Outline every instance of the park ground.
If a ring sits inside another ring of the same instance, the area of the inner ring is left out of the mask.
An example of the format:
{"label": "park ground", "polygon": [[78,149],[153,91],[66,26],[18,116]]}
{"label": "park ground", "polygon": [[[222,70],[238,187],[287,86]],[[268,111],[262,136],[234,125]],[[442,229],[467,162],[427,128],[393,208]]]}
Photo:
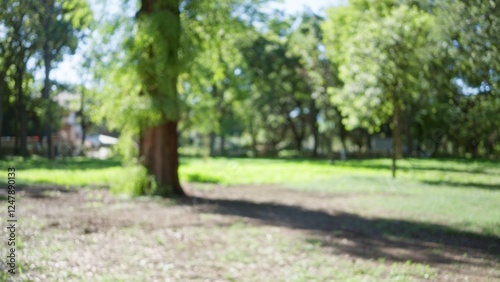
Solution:
{"label": "park ground", "polygon": [[[183,158],[179,172],[184,186],[190,196],[182,199],[163,199],[155,197],[133,198],[109,192],[119,190],[120,183],[125,183],[134,168],[123,168],[118,160],[97,161],[86,159],[67,159],[52,163],[39,159],[0,161],[7,178],[7,167],[16,167],[18,187],[16,210],[19,220],[17,234],[18,276],[10,276],[4,273],[0,280],[25,281],[422,281],[500,281],[500,163],[492,161],[450,160],[421,160],[413,159],[400,161],[401,169],[396,180],[390,177],[390,161],[385,159],[337,162],[301,160],[243,159],[211,159]],[[0,209],[3,223],[7,210],[6,192],[2,189]],[[7,238],[9,231],[2,227],[0,238]]]}

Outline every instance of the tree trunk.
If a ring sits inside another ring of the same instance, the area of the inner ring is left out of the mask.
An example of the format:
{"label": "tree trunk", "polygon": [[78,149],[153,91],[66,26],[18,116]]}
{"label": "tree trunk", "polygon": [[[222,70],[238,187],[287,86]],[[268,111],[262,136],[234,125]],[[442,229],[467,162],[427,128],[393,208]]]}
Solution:
{"label": "tree trunk", "polygon": [[300,153],[302,150],[302,144],[303,136],[295,126],[291,118],[288,116],[287,118],[289,126],[292,131],[293,137],[295,143],[296,151],[297,149]]}
{"label": "tree trunk", "polygon": [[297,151],[302,152],[302,138],[298,137],[295,138],[295,139]]}
{"label": "tree trunk", "polygon": [[22,62],[21,65],[16,68],[17,72],[17,76],[15,80],[15,84],[17,92],[17,99],[18,119],[19,129],[18,133],[19,143],[19,154],[24,157],[28,156],[27,155],[27,120],[26,107],[24,103],[23,81],[24,71],[25,66]]}
{"label": "tree trunk", "polygon": [[392,169],[392,175],[394,179],[396,176],[396,171],[397,167],[396,164],[396,160],[402,157],[402,145],[401,132],[402,134],[401,125],[401,107],[399,99],[395,92],[393,95],[393,129],[392,133],[393,141],[392,164],[391,171]]}
{"label": "tree trunk", "polygon": [[339,127],[339,136],[341,141],[343,152],[344,150],[344,156],[348,155],[347,154],[346,137],[347,139],[347,131],[344,124],[343,123],[343,118],[342,113],[341,113],[339,108],[335,107],[334,108],[337,115],[337,123]]}
{"label": "tree trunk", "polygon": [[209,155],[210,157],[214,157],[216,155],[215,152],[215,141],[216,135],[214,131],[211,131],[209,134]]}
{"label": "tree trunk", "polygon": [[332,161],[334,160],[333,143],[334,138],[333,134],[327,134],[326,141],[326,153],[328,157]]}
{"label": "tree trunk", "polygon": [[221,132],[220,139],[220,154],[221,156],[225,156],[226,155],[225,148],[225,135],[222,133]]}
{"label": "tree trunk", "polygon": [[[181,196],[186,196],[179,182],[178,173],[178,136],[177,127],[179,115],[176,107],[177,99],[178,63],[179,65],[178,54],[180,43],[180,23],[179,0],[160,1],[156,0],[141,0],[141,9],[137,15],[147,17],[152,14],[159,13],[154,20],[158,20],[158,15],[164,18],[162,22],[158,22],[154,25],[146,25],[146,28],[152,28],[156,30],[144,30],[144,32],[152,34],[153,44],[165,44],[164,38],[157,36],[166,34],[164,29],[168,27],[168,43],[155,50],[159,52],[166,52],[162,55],[154,53],[154,45],[145,46],[145,50],[150,57],[139,63],[144,64],[144,71],[139,73],[142,77],[142,84],[152,98],[169,107],[169,110],[164,110],[162,120],[158,125],[145,127],[141,141],[141,158],[145,167],[156,179],[159,188],[154,193],[165,197],[174,194]],[[167,84],[159,83],[159,79],[170,82]],[[165,60],[161,62],[155,62],[159,59]],[[169,67],[161,68],[162,64]]]}
{"label": "tree trunk", "polygon": [[46,142],[47,146],[47,150],[46,155],[48,159],[52,160],[54,157],[53,151],[52,136],[52,111],[51,107],[52,107],[49,95],[50,95],[50,89],[51,85],[50,80],[51,61],[48,47],[44,45],[44,70],[45,74],[44,85],[42,93],[42,98],[46,105],[45,114],[45,118],[43,128],[44,134],[47,140]]}
{"label": "tree trunk", "polygon": [[473,140],[469,141],[468,150],[471,155],[473,159],[477,159],[479,156],[479,141],[478,143],[475,139],[471,139]]}
{"label": "tree trunk", "polygon": [[142,155],[141,157],[143,164],[147,169],[150,174],[154,175],[158,185],[158,188],[155,193],[162,196],[167,196],[173,193],[180,196],[186,196],[180,184],[178,176],[178,151],[177,121],[167,121],[156,126],[150,127],[145,130],[141,140],[141,147],[140,151]]}
{"label": "tree trunk", "polygon": [[3,96],[5,84],[6,73],[2,73],[0,76],[0,158],[3,154],[3,152],[2,148],[1,139],[3,127],[3,118],[4,114],[3,109]]}
{"label": "tree trunk", "polygon": [[319,131],[317,123],[315,121],[315,124],[313,128],[313,146],[312,157],[316,158],[317,156],[318,158],[319,139],[320,139]]}
{"label": "tree trunk", "polygon": [[371,141],[371,135],[369,131],[367,129],[366,134],[366,147],[368,152],[371,153],[372,148]]}
{"label": "tree trunk", "polygon": [[407,111],[407,115],[405,125],[405,132],[407,149],[406,154],[407,157],[411,157],[414,150],[413,145],[413,139],[411,133],[412,118],[408,112],[408,109]]}
{"label": "tree trunk", "polygon": [[82,90],[81,97],[80,114],[80,118],[81,118],[80,122],[82,131],[81,142],[81,155],[84,155],[84,151],[85,141],[86,136],[87,124],[85,120],[84,103],[85,94],[85,90],[83,88]]}
{"label": "tree trunk", "polygon": [[318,111],[315,104],[315,101],[312,99],[310,103],[310,114],[309,118],[311,131],[312,131],[313,141],[313,146],[312,157],[316,157],[318,156],[319,138],[319,131],[317,119]]}
{"label": "tree trunk", "polygon": [[255,130],[253,118],[252,116],[249,125],[250,132],[251,136],[251,143],[253,156],[254,158],[257,157],[258,152],[257,147],[257,130]]}

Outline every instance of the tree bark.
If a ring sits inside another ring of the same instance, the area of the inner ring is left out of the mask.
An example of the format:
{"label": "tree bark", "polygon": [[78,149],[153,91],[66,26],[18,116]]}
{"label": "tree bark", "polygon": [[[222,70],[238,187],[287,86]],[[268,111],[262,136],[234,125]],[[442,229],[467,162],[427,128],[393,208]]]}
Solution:
{"label": "tree bark", "polygon": [[292,119],[288,116],[287,119],[289,126],[292,131],[294,142],[295,142],[296,150],[300,152],[302,151],[302,143],[304,136],[303,132],[299,132],[299,131],[295,126]]}
{"label": "tree bark", "polygon": [[221,133],[220,136],[220,155],[222,156],[226,156],[225,145],[225,137],[224,133]]}
{"label": "tree bark", "polygon": [[346,145],[347,131],[344,124],[343,123],[343,117],[341,112],[339,108],[338,107],[334,107],[335,111],[337,115],[337,121],[339,128],[339,135],[344,153],[347,155],[347,147]]}
{"label": "tree bark", "polygon": [[209,134],[209,155],[210,157],[214,157],[216,155],[215,152],[215,143],[216,133],[213,131],[212,130]]}
{"label": "tree bark", "polygon": [[150,127],[145,130],[141,140],[141,150],[143,164],[152,175],[154,175],[158,185],[158,189],[154,192],[161,196],[167,196],[173,194],[184,196],[186,195],[181,187],[178,176],[178,150],[177,121],[167,121],[156,126]]}
{"label": "tree bark", "polygon": [[52,113],[50,97],[50,86],[51,88],[50,82],[51,60],[49,52],[50,52],[48,46],[44,46],[44,72],[45,74],[44,85],[42,93],[42,98],[46,104],[44,126],[44,135],[46,138],[47,150],[46,155],[48,159],[52,160],[54,157],[53,151],[52,136]]}
{"label": "tree bark", "polygon": [[[179,115],[174,113],[177,109],[171,108],[171,112],[163,112],[163,116],[162,120],[159,124],[152,126],[148,126],[142,130],[141,147],[140,151],[141,155],[141,159],[148,172],[154,176],[157,182],[158,187],[155,193],[164,197],[170,196],[173,194],[180,196],[186,196],[179,182],[178,173],[178,135],[177,128]],[[147,68],[145,73],[141,73],[143,86],[147,89],[147,93],[154,99],[160,98],[159,101],[166,104],[175,103],[177,98],[178,64],[178,54],[180,43],[180,23],[179,0],[160,1],[156,0],[142,0],[141,9],[138,14],[140,17],[147,16],[156,12],[161,12],[168,18],[170,35],[168,43],[161,52],[167,52],[166,61],[160,63],[168,65],[168,69],[163,70],[159,74],[157,70],[152,73],[147,73],[151,66]],[[162,57],[153,52],[152,45],[146,47],[146,51],[149,55],[147,64],[151,62],[156,65],[155,59],[157,60]],[[164,79],[170,83],[165,88],[159,89],[157,85],[159,79]],[[154,30],[153,34],[160,32],[162,34],[165,30]],[[162,25],[152,27],[162,29]],[[162,39],[153,37],[154,41]],[[160,44],[157,41],[150,44]]]}
{"label": "tree bark", "polygon": [[369,131],[367,129],[366,132],[366,146],[367,152],[371,153],[372,149],[371,140],[371,135]]}
{"label": "tree bark", "polygon": [[85,91],[86,90],[82,89],[81,97],[80,114],[80,118],[81,118],[80,122],[82,131],[81,142],[81,155],[84,155],[84,150],[86,134],[87,127],[87,123],[85,120],[84,102],[85,96]]}
{"label": "tree bark", "polygon": [[319,138],[319,131],[317,119],[318,111],[316,107],[314,99],[311,99],[310,106],[310,111],[309,115],[310,127],[312,132],[313,140],[313,144],[312,157],[315,157],[314,158],[318,156]]}
{"label": "tree bark", "polygon": [[391,171],[392,169],[392,175],[394,179],[396,176],[397,165],[396,160],[402,157],[402,145],[401,132],[402,134],[401,125],[401,108],[400,101],[396,93],[393,93],[393,128],[392,135],[393,141],[392,164]]}
{"label": "tree bark", "polygon": [[2,73],[0,76],[0,158],[3,154],[1,139],[3,127],[3,118],[4,114],[3,107],[3,96],[5,84],[6,73],[2,72]]}
{"label": "tree bark", "polygon": [[250,132],[251,136],[251,144],[253,156],[254,158],[257,157],[258,153],[257,146],[257,130],[255,130],[254,122],[252,116],[249,125]]}
{"label": "tree bark", "polygon": [[26,107],[24,102],[23,79],[25,66],[23,61],[16,67],[17,75],[15,82],[17,93],[17,102],[19,131],[18,130],[19,146],[19,154],[24,157],[26,157],[28,153],[27,150],[27,120]]}
{"label": "tree bark", "polygon": [[411,112],[410,114],[408,109],[407,112],[405,124],[405,132],[407,149],[406,154],[407,157],[411,157],[414,150],[413,145],[413,139],[411,133],[411,126],[413,122],[413,118],[411,116]]}

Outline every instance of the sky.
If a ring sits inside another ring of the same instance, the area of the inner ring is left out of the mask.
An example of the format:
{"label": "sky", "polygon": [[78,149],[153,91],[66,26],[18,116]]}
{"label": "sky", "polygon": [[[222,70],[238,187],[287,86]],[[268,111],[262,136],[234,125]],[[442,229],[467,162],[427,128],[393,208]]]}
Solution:
{"label": "sky", "polygon": [[284,3],[278,4],[274,4],[283,9],[289,14],[293,14],[299,12],[303,10],[307,7],[311,8],[314,11],[321,14],[323,13],[326,7],[342,4],[347,2],[347,0],[285,0]]}
{"label": "sky", "polygon": [[[304,10],[308,7],[313,11],[319,14],[324,14],[325,9],[328,7],[346,3],[348,0],[285,0],[281,3],[273,3],[272,8],[282,9],[288,14],[295,14]],[[63,61],[51,72],[51,79],[56,80],[60,82],[72,84],[76,84],[80,83],[81,74],[78,73],[78,69],[74,67],[80,64],[82,48],[80,48],[75,55],[65,55]]]}

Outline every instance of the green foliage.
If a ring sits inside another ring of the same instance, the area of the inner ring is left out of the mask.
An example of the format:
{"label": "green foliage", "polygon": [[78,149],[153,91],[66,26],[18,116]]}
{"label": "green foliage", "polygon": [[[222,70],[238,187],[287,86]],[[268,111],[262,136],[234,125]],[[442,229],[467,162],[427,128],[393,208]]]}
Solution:
{"label": "green foliage", "polygon": [[479,87],[484,83],[490,87],[489,91],[482,90],[481,92],[492,92],[499,96],[500,92],[500,82],[498,78],[500,71],[500,56],[498,51],[498,47],[500,43],[500,6],[494,1],[480,1],[476,0],[468,1],[463,0],[459,1],[451,1],[445,0],[436,4],[437,8],[437,17],[438,21],[441,26],[439,30],[444,39],[444,46],[453,57],[454,61],[454,68],[460,77],[466,81],[468,85],[472,86]]}
{"label": "green foliage", "polygon": [[499,118],[485,119],[476,113],[482,112],[497,116],[498,110],[498,60],[496,51],[498,7],[493,2],[455,1],[441,1],[437,3],[426,1],[387,1],[353,0],[346,5],[329,9],[327,19],[322,26],[327,57],[331,59],[333,68],[337,68],[342,83],[329,88],[333,104],[340,107],[350,129],[361,127],[377,132],[381,125],[387,124],[394,112],[394,101],[401,103],[402,121],[407,129],[404,134],[409,144],[414,138],[429,143],[434,154],[442,143],[452,143],[456,154],[462,155],[465,150],[477,156],[480,145],[489,155],[494,151],[492,143],[498,137],[495,121]]}
{"label": "green foliage", "polygon": [[36,23],[39,27],[38,40],[44,57],[48,56],[50,61],[62,61],[62,56],[66,53],[74,53],[78,45],[78,43],[83,31],[90,27],[93,20],[91,12],[87,1],[83,0],[57,1],[52,0],[50,1],[38,1],[33,8],[36,10]]}
{"label": "green foliage", "polygon": [[180,41],[181,33],[179,16],[176,11],[179,9],[179,0],[170,0],[168,1],[157,1],[157,7],[153,7],[152,11],[140,11],[138,18],[133,52],[134,60],[137,60],[137,67],[136,71],[142,82],[141,89],[142,95],[146,95],[152,100],[151,105],[151,110],[160,113],[163,119],[174,120],[179,120],[179,105],[177,91],[177,82],[179,71],[181,67],[178,59],[178,52],[180,48]]}
{"label": "green foliage", "polygon": [[156,183],[153,178],[144,167],[139,165],[129,166],[125,168],[126,173],[127,177],[122,177],[111,183],[111,192],[118,194],[122,194],[134,196],[148,195],[152,195],[156,188]]}
{"label": "green foliage", "polygon": [[340,91],[330,90],[333,95],[334,103],[339,105],[348,117],[347,124],[351,129],[360,126],[376,131],[380,125],[386,122],[393,112],[392,95],[398,95],[404,106],[410,105],[420,98],[426,91],[428,77],[432,75],[428,70],[429,63],[432,59],[432,51],[434,44],[432,32],[434,26],[432,17],[425,12],[421,11],[416,8],[403,5],[390,8],[386,6],[381,7],[374,4],[379,2],[365,2],[363,6],[371,4],[366,13],[362,13],[357,6],[359,2],[348,7],[334,8],[330,10],[329,23],[323,26],[325,34],[325,42],[333,61],[339,64],[340,77],[345,84]]}
{"label": "green foliage", "polygon": [[[50,80],[50,73],[55,63],[62,61],[64,54],[74,54],[79,42],[88,30],[92,21],[92,15],[87,2],[83,0],[57,1],[58,0],[32,1],[23,0],[21,1],[3,1],[0,5],[0,28],[2,35],[0,46],[0,132],[2,136],[15,136],[19,141],[14,150],[16,154],[27,155],[27,136],[39,135],[48,136],[59,129],[61,124],[60,120],[61,108],[50,98],[52,90],[59,89],[59,85]],[[44,74],[43,89],[37,77],[36,72]],[[6,130],[2,132],[3,120],[6,116]]]}
{"label": "green foliage", "polygon": [[[332,155],[339,138],[344,151],[352,150],[348,144],[359,145],[359,153],[370,153],[369,141],[360,141],[360,132],[369,132],[368,136],[386,137],[401,129],[407,149],[407,155],[494,156],[498,154],[500,101],[499,10],[494,1],[356,0],[329,9],[324,19],[310,11],[292,17],[280,12],[263,13],[260,9],[266,1],[254,0],[190,1],[156,0],[157,5],[139,10],[142,1],[124,1],[116,14],[109,13],[104,4],[93,1],[91,8],[85,0],[22,1],[2,2],[0,50],[0,116],[17,116],[0,124],[5,134],[44,135],[46,122],[52,124],[55,132],[60,126],[60,116],[64,114],[50,98],[59,89],[56,82],[50,80],[50,70],[68,54],[73,54],[86,35],[91,36],[90,52],[84,56],[82,72],[93,71],[93,78],[83,74],[86,93],[84,111],[94,124],[104,124],[121,135],[119,150],[125,160],[133,160],[138,153],[137,143],[142,130],[168,120],[179,121],[179,135],[201,138],[206,151],[212,151],[218,142],[222,155],[225,148],[239,146],[239,150],[251,150],[253,155],[279,155],[280,150],[297,150],[302,155]],[[41,82],[34,73],[46,64],[47,80]]]}

